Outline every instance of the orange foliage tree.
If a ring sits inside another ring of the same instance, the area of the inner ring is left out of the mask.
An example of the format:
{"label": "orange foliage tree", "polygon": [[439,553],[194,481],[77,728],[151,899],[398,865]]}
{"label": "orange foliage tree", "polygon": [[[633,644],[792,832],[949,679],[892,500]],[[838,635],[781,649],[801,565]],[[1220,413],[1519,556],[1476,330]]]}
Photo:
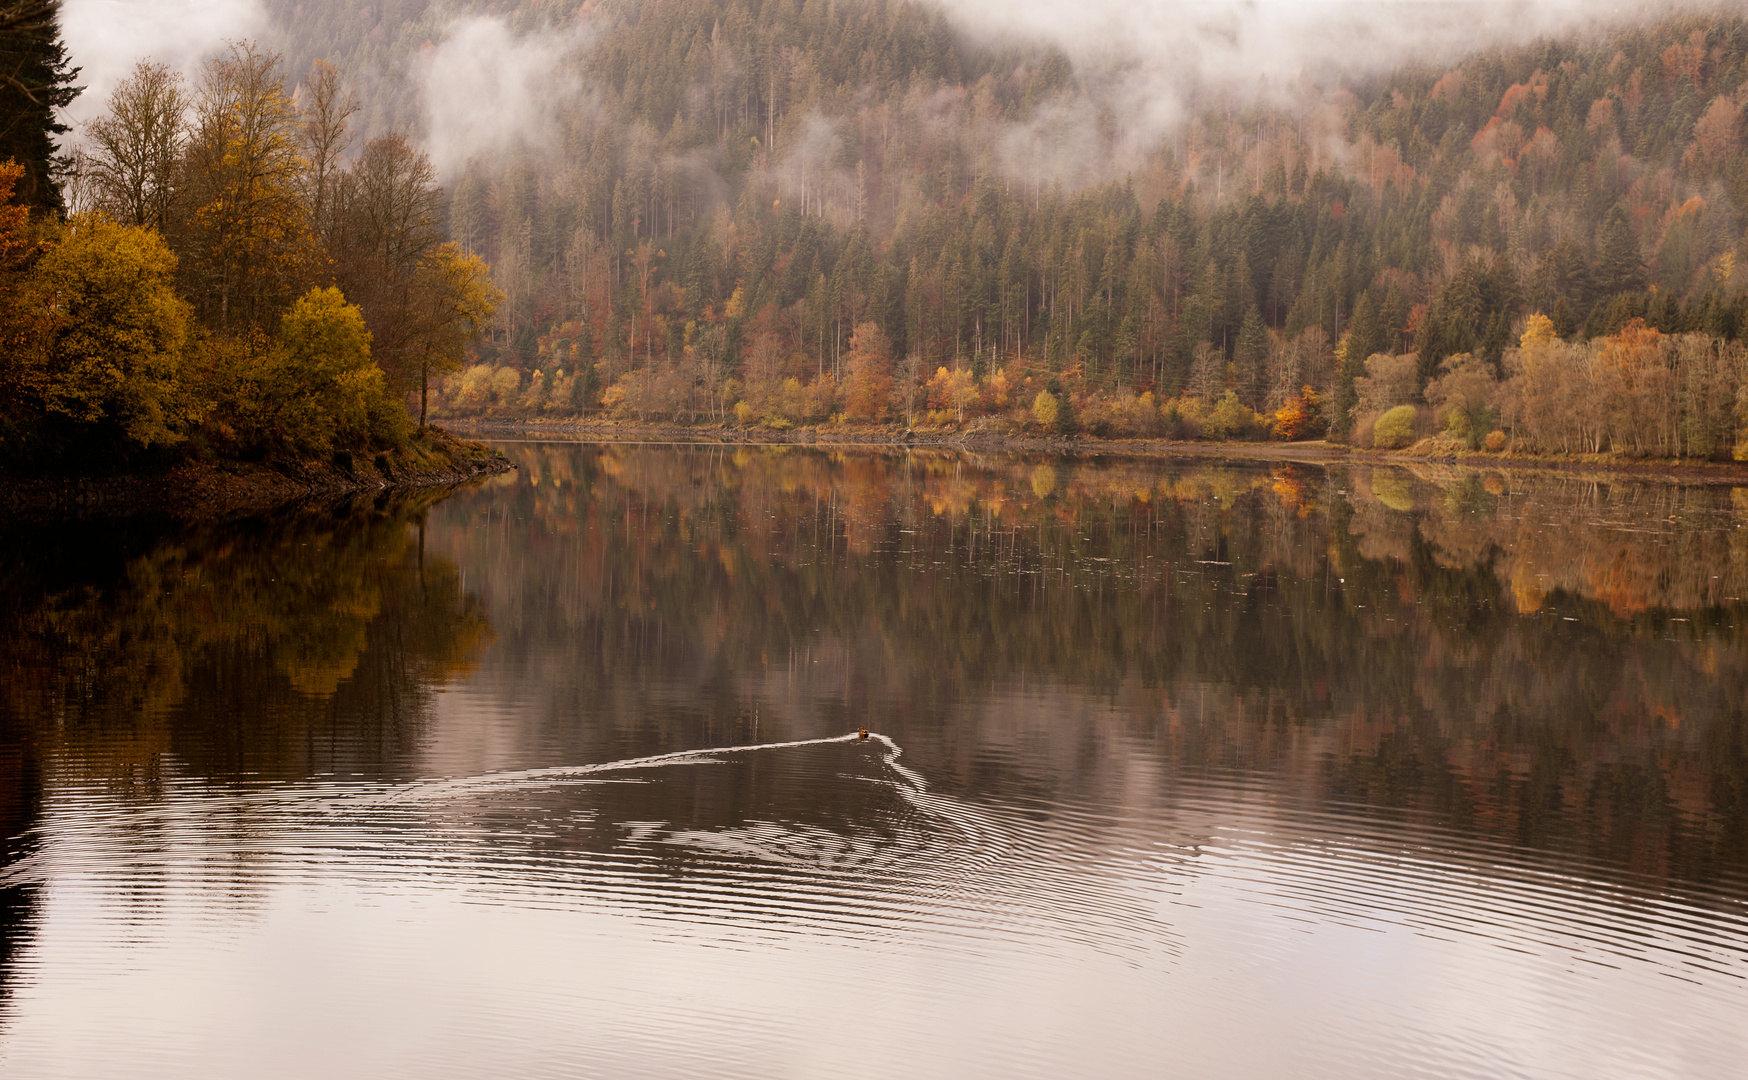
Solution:
{"label": "orange foliage tree", "polygon": [[848,366],[847,395],[845,405],[846,416],[881,421],[889,411],[893,384],[891,350],[887,336],[877,323],[865,322],[856,326],[851,339]]}
{"label": "orange foliage tree", "polygon": [[1299,392],[1289,397],[1276,412],[1273,419],[1272,432],[1277,439],[1292,441],[1308,438],[1320,433],[1324,427],[1321,396],[1307,384]]}

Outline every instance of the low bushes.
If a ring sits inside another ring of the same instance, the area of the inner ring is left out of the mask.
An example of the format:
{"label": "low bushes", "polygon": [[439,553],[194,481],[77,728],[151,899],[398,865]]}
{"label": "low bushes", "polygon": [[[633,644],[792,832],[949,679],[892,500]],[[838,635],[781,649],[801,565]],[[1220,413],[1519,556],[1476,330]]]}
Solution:
{"label": "low bushes", "polygon": [[1389,409],[1377,418],[1372,429],[1372,445],[1378,449],[1399,449],[1407,447],[1415,441],[1418,417],[1417,409],[1411,405],[1400,405]]}

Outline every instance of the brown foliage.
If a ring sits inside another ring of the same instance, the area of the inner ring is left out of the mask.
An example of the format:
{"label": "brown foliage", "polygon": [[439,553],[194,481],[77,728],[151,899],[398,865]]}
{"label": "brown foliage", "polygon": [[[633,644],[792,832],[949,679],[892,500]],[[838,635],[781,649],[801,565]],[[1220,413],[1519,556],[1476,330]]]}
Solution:
{"label": "brown foliage", "polygon": [[848,362],[849,373],[845,403],[845,413],[852,417],[874,420],[884,419],[890,407],[893,384],[891,349],[886,333],[875,323],[865,322],[856,327],[851,340]]}

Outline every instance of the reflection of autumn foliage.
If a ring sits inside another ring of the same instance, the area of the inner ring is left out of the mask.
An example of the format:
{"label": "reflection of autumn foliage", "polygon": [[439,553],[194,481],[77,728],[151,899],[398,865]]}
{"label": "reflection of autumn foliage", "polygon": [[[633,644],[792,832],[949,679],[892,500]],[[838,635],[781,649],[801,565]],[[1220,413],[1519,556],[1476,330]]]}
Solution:
{"label": "reflection of autumn foliage", "polygon": [[[957,755],[956,723],[985,726],[964,748],[998,746],[1015,725],[1056,749],[1048,783],[1100,789],[1101,755],[1085,754],[1087,700],[1109,702],[1110,738],[1137,738],[1179,770],[1276,770],[1318,796],[1415,809],[1464,832],[1578,851],[1656,873],[1704,874],[1708,861],[1746,857],[1725,793],[1746,782],[1748,653],[1729,613],[1748,563],[1735,545],[1735,503],[1710,489],[1632,488],[1440,470],[1276,468],[781,448],[520,447],[520,470],[494,490],[458,494],[442,516],[518,522],[514,531],[444,528],[437,534],[497,610],[515,611],[525,659],[501,676],[588,703],[608,755],[638,752],[650,717],[761,718],[761,737],[792,734],[785,717],[872,717],[903,740],[939,740],[929,755],[969,775],[993,765]],[[1605,516],[1645,533],[1546,527]],[[652,684],[669,695],[659,709],[648,700]]]}
{"label": "reflection of autumn foliage", "polygon": [[1719,527],[1739,513],[1735,498],[1715,490],[1653,483],[1606,483],[1584,478],[1551,478],[1529,483],[1460,470],[1355,469],[1355,512],[1351,528],[1369,557],[1409,560],[1415,542],[1425,543],[1439,562],[1453,566],[1491,564],[1509,592],[1513,609],[1527,614],[1539,610],[1551,594],[1598,604],[1620,619],[1658,610],[1677,612],[1722,607],[1748,595],[1748,544],[1737,529]]}
{"label": "reflection of autumn foliage", "polygon": [[[7,654],[21,659],[0,693],[0,711],[15,718],[57,721],[68,738],[99,748],[95,756],[120,768],[151,768],[165,752],[201,753],[217,750],[207,734],[250,715],[283,732],[285,760],[260,763],[273,769],[308,755],[295,734],[345,718],[379,724],[406,738],[427,689],[465,674],[491,631],[463,593],[453,564],[423,557],[414,518],[424,507],[405,503],[386,512],[363,508],[203,529],[150,544],[140,553],[80,553],[78,560],[119,559],[113,579],[105,585],[58,586],[52,581],[57,556],[50,551],[32,561],[42,578],[20,570],[4,585],[13,614],[0,628]],[[247,744],[257,748],[273,742],[255,731]]]}

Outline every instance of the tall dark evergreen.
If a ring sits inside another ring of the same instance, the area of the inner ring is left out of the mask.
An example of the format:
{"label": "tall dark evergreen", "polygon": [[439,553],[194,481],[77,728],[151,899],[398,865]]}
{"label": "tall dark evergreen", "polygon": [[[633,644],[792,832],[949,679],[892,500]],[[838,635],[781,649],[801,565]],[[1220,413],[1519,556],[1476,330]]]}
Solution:
{"label": "tall dark evergreen", "polygon": [[57,210],[62,206],[57,182],[62,163],[57,159],[57,138],[70,129],[58,119],[58,111],[70,103],[82,90],[72,82],[80,70],[72,66],[59,32],[60,0],[5,0],[0,10],[0,162],[11,158],[25,169],[17,188],[17,200],[36,209]]}
{"label": "tall dark evergreen", "polygon": [[1370,294],[1362,293],[1353,311],[1353,318],[1336,377],[1332,423],[1332,433],[1344,437],[1351,430],[1356,397],[1354,381],[1365,374],[1365,359],[1382,348],[1377,319]]}
{"label": "tall dark evergreen", "polygon": [[1623,209],[1617,204],[1608,214],[1598,232],[1592,276],[1604,301],[1620,293],[1639,290],[1644,287],[1644,266],[1638,243]]}

